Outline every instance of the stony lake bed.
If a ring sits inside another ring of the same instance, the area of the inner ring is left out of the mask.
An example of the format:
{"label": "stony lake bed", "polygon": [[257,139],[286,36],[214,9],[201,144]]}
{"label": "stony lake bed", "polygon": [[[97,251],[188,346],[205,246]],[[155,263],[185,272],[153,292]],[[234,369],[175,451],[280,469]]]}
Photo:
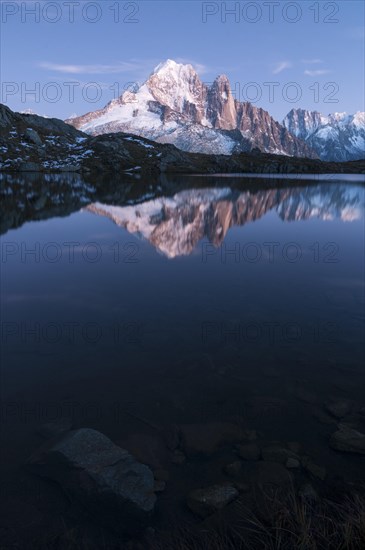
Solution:
{"label": "stony lake bed", "polygon": [[1,433],[2,507],[0,531],[3,548],[59,548],[253,548],[259,539],[268,548],[286,531],[287,548],[297,547],[305,535],[317,541],[317,547],[337,547],[352,536],[350,548],[360,548],[364,517],[365,412],[364,327],[364,176],[330,175],[280,179],[237,177],[158,176],[154,179],[110,178],[89,181],[76,174],[14,174],[1,176],[2,224],[2,308]]}

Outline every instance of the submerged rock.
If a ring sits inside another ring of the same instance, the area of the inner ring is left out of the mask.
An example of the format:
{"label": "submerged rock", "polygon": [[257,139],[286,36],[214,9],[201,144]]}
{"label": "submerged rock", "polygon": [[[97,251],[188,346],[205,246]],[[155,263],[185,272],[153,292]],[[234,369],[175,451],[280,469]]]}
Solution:
{"label": "submerged rock", "polygon": [[286,464],[286,468],[291,469],[299,469],[300,467],[300,461],[297,459],[290,457],[287,460]]}
{"label": "submerged rock", "polygon": [[251,487],[251,485],[242,481],[236,481],[235,480],[234,485],[239,492],[242,493],[246,493],[250,491]]}
{"label": "submerged rock", "polygon": [[282,464],[286,464],[289,459],[294,459],[298,460],[299,458],[297,454],[290,450],[285,448],[278,445],[270,445],[262,449],[262,453],[263,459],[268,461],[281,463]]}
{"label": "submerged rock", "polygon": [[336,418],[326,412],[316,405],[312,410],[313,417],[322,424],[327,425],[336,424]]}
{"label": "submerged rock", "polygon": [[334,449],[338,451],[354,453],[361,454],[365,454],[365,434],[351,428],[343,424],[340,424],[339,429],[331,436],[330,441],[330,446]]}
{"label": "submerged rock", "polygon": [[242,440],[244,436],[244,432],[238,425],[227,422],[210,422],[212,423],[192,424],[182,425],[180,429],[181,433],[182,446],[184,450],[188,455],[197,454],[212,454],[220,447],[225,444],[232,443]]}
{"label": "submerged rock", "polygon": [[318,402],[318,398],[316,394],[310,390],[300,386],[295,386],[292,391],[295,396],[298,400],[308,404],[314,404]]}
{"label": "submerged rock", "polygon": [[234,477],[239,476],[242,472],[242,462],[239,460],[228,464],[224,466],[224,472],[228,475]]}
{"label": "submerged rock", "polygon": [[166,446],[170,451],[174,451],[175,450],[179,447],[180,441],[180,436],[179,429],[177,425],[172,424],[163,430],[162,435]]}
{"label": "submerged rock", "polygon": [[338,399],[336,400],[332,400],[326,403],[325,407],[330,414],[337,418],[342,418],[350,413],[353,405],[351,401],[347,399]]}
{"label": "submerged rock", "polygon": [[238,497],[239,493],[237,489],[230,483],[223,483],[192,491],[188,496],[187,503],[190,509],[199,516],[204,518],[221,509]]}
{"label": "submerged rock", "polygon": [[171,460],[174,464],[181,465],[185,463],[186,461],[186,457],[183,452],[177,449],[172,453],[171,458]]}
{"label": "submerged rock", "polygon": [[66,492],[77,500],[103,523],[117,531],[125,533],[137,533],[149,517],[154,508],[156,497],[154,493],[154,477],[152,471],[145,465],[138,462],[125,450],[117,446],[108,437],[95,430],[85,428],[71,431],[55,439],[50,440],[31,456],[27,463],[28,468],[37,475],[51,479],[59,483]]}
{"label": "submerged rock", "polygon": [[361,414],[357,413],[352,413],[341,419],[341,424],[353,429],[361,433],[365,433],[365,419]]}
{"label": "submerged rock", "polygon": [[264,461],[258,462],[257,477],[257,485],[265,493],[282,489],[286,491],[293,481],[293,475],[282,465],[277,462]]}
{"label": "submerged rock", "polygon": [[158,435],[153,435],[141,433],[136,433],[121,441],[118,441],[118,444],[129,452],[139,461],[149,466],[153,469],[158,469],[163,468],[168,464],[169,460],[168,451],[162,438]]}
{"label": "submerged rock", "polygon": [[62,418],[56,421],[47,423],[40,426],[38,433],[43,437],[47,439],[53,438],[59,436],[64,433],[72,429],[73,423],[71,418]]}
{"label": "submerged rock", "polygon": [[164,482],[168,481],[170,476],[168,471],[164,469],[157,469],[153,471],[153,472],[155,480],[160,481],[164,481]]}
{"label": "submerged rock", "polygon": [[154,491],[157,492],[163,492],[166,488],[166,481],[156,480],[154,484]]}
{"label": "submerged rock", "polygon": [[296,454],[298,454],[301,452],[302,448],[302,447],[301,443],[294,441],[290,442],[287,443],[289,449]]}
{"label": "submerged rock", "polygon": [[237,447],[239,456],[243,459],[246,460],[252,461],[256,461],[260,459],[261,453],[259,446],[255,443],[248,443],[250,444],[238,445]]}
{"label": "submerged rock", "polygon": [[313,476],[323,481],[326,477],[326,469],[310,461],[308,461],[305,466],[305,469]]}

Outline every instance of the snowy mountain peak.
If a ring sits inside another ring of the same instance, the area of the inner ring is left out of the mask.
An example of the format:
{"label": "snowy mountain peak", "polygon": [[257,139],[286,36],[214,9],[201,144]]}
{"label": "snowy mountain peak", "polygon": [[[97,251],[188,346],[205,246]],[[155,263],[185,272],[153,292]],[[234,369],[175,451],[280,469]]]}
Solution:
{"label": "snowy mountain peak", "polygon": [[345,112],[336,112],[332,114],[327,115],[330,116],[331,116],[336,120],[341,120],[347,116],[347,113]]}
{"label": "snowy mountain peak", "polygon": [[188,104],[195,105],[197,110],[202,111],[202,104],[205,94],[205,88],[191,64],[181,64],[169,59],[157,66],[155,70],[150,76],[146,83],[148,89],[155,100],[175,111],[182,113]]}
{"label": "snowy mountain peak", "polygon": [[221,83],[222,82],[228,82],[229,84],[229,80],[228,77],[224,74],[220,75],[218,75],[215,80],[215,82]]}
{"label": "snowy mountain peak", "polygon": [[168,59],[156,67],[145,83],[135,90],[126,92],[103,108],[68,121],[75,127],[85,132],[96,135],[124,131],[164,143],[172,143],[183,150],[192,152],[212,154],[231,154],[258,148],[264,152],[313,158],[317,156],[303,142],[292,135],[269,115],[269,113],[250,104],[237,101],[233,98],[228,77],[224,74],[217,77],[211,86],[202,82],[193,66]]}
{"label": "snowy mountain peak", "polygon": [[158,79],[176,83],[181,83],[185,81],[194,80],[199,79],[199,78],[193,66],[189,64],[178,63],[171,59],[167,59],[167,60],[161,63],[154,69],[153,73],[149,77],[148,82],[151,78],[154,80]]}
{"label": "snowy mountain peak", "polygon": [[365,112],[363,112],[357,111],[353,116],[353,124],[358,127],[365,127]]}
{"label": "snowy mountain peak", "polygon": [[224,74],[217,76],[213,83],[212,89],[217,88],[221,91],[221,95],[224,100],[228,100],[228,97],[232,95],[231,93],[231,89],[230,84],[228,77]]}
{"label": "snowy mountain peak", "polygon": [[193,65],[188,64],[178,63],[175,61],[171,59],[167,59],[156,66],[152,74],[162,73],[169,72],[175,72],[177,75],[182,70],[186,69],[195,71],[194,70],[192,66]]}

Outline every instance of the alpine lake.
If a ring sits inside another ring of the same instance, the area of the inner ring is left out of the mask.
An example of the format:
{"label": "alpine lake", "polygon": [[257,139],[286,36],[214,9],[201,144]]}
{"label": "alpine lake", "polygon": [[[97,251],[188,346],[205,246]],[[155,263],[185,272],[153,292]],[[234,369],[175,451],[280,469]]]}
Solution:
{"label": "alpine lake", "polygon": [[[328,175],[299,177],[201,176],[162,176],[155,182],[129,176],[88,181],[76,174],[14,174],[1,176],[1,440],[2,504],[0,531],[3,548],[92,548],[85,543],[92,539],[97,548],[201,548],[182,544],[183,532],[209,533],[239,525],[245,509],[269,523],[270,498],[297,498],[316,506],[327,500],[338,501],[365,486],[364,220],[365,200],[364,176]],[[146,525],[124,539],[110,524],[110,513],[95,505],[91,513],[75,491],[66,490],[56,475],[35,475],[26,465],[39,447],[69,431],[84,429],[97,430],[153,472],[155,504]]]}

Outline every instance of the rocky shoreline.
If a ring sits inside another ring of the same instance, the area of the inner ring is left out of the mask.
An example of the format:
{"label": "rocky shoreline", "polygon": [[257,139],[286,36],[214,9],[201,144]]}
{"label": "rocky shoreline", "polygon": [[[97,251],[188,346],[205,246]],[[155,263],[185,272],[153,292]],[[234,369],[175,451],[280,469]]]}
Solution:
{"label": "rocky shoreline", "polygon": [[[85,510],[88,517],[110,536],[110,548],[114,548],[113,543],[130,544],[125,548],[159,548],[160,539],[167,535],[180,536],[176,525],[167,531],[159,525],[165,491],[169,493],[181,477],[186,480],[184,511],[180,520],[188,522],[190,534],[194,537],[207,530],[218,535],[221,525],[234,531],[233,540],[236,548],[241,548],[238,534],[241,529],[248,542],[252,533],[247,525],[241,523],[243,519],[257,522],[257,532],[262,538],[268,535],[270,523],[280,521],[276,515],[287,514],[286,522],[297,522],[296,513],[302,513],[303,529],[306,522],[310,525],[323,506],[339,506],[339,511],[349,497],[362,499],[362,488],[338,478],[309,452],[300,441],[272,441],[240,419],[153,427],[153,433],[134,433],[121,441],[113,441],[97,430],[88,428],[74,429],[72,418],[63,418],[39,427],[38,432],[47,441],[27,459],[26,469],[31,473],[56,483],[71,502]],[[331,399],[320,406],[322,418],[326,417],[330,435],[327,443],[332,452],[365,456],[365,434],[357,430],[364,428],[363,405],[350,400]],[[199,464],[214,473],[217,481],[208,483],[205,475],[200,480],[193,475],[193,469]],[[340,526],[332,526],[337,540],[342,536]],[[318,534],[313,529],[308,540],[316,541]],[[300,540],[300,535],[292,533],[288,541]],[[297,507],[295,514],[287,508],[291,506]],[[342,507],[342,520],[346,521],[345,512]],[[333,508],[331,521],[337,512]],[[324,524],[317,529],[329,529]],[[355,538],[355,528],[350,535]],[[275,528],[283,528],[277,523]]]}
{"label": "rocky shoreline", "polygon": [[258,150],[232,155],[210,155],[183,152],[172,145],[159,143],[130,134],[114,133],[92,137],[57,119],[47,119],[39,116],[15,113],[5,106],[0,104],[0,172],[42,172],[46,173],[59,172],[78,172],[86,175],[107,173],[134,176],[147,175],[157,175],[162,173],[195,174],[239,173],[288,174],[343,173],[365,174],[365,160],[338,163],[334,162],[325,162],[315,159],[290,157],[263,153]]}

